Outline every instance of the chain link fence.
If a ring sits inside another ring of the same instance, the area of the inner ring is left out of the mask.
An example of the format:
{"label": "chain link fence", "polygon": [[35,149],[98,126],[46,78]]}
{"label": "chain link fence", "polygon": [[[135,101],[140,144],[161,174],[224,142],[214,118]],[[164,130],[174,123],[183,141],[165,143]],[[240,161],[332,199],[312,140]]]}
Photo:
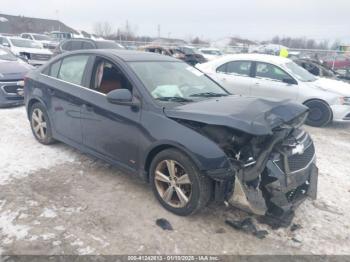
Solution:
{"label": "chain link fence", "polygon": [[[269,45],[241,45],[231,46],[233,45],[218,46],[207,44],[189,44],[184,41],[179,40],[179,41],[170,42],[158,41],[146,42],[148,41],[116,41],[128,49],[136,50],[141,47],[150,45],[166,47],[187,46],[193,47],[193,48],[198,50],[202,48],[213,48],[218,49],[224,54],[251,53],[259,53],[275,55],[279,55],[280,50],[277,48],[269,48]],[[302,49],[288,48],[289,58],[294,59],[306,59],[318,62],[318,63],[323,65],[330,69],[331,69],[344,76],[350,77],[350,52],[335,50],[307,49]]]}

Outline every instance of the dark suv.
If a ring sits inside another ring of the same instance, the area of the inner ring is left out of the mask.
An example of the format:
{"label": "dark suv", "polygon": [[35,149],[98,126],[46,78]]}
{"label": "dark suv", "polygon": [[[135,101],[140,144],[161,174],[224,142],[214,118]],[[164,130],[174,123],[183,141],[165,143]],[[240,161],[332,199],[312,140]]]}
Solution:
{"label": "dark suv", "polygon": [[115,41],[103,40],[96,40],[81,38],[72,38],[63,41],[58,45],[54,51],[54,55],[56,55],[69,51],[74,51],[88,49],[125,49],[121,45],[114,42]]}
{"label": "dark suv", "polygon": [[203,208],[210,200],[226,201],[260,215],[271,213],[279,216],[299,205],[308,195],[315,199],[318,172],[315,161],[315,150],[313,142],[308,133],[299,128],[307,117],[308,107],[289,101],[276,101],[231,95],[199,70],[183,62],[168,56],[143,52],[112,50],[89,50],[63,54],[27,76],[24,90],[27,113],[34,136],[41,144],[52,144],[56,139],[111,163],[127,172],[135,173],[150,183],[156,197],[165,208],[179,215],[189,215]]}

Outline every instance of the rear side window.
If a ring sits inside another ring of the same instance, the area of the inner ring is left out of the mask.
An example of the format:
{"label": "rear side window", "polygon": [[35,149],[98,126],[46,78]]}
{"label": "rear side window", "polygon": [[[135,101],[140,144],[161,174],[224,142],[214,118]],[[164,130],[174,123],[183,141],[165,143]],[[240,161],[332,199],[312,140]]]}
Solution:
{"label": "rear side window", "polygon": [[246,76],[250,76],[251,68],[251,64],[253,64],[249,61],[231,61],[233,62],[229,62],[217,68],[217,72],[220,72],[228,74],[239,75]]}
{"label": "rear side window", "polygon": [[78,55],[74,56],[71,56],[63,59],[62,63],[59,70],[58,77],[60,79],[68,82],[73,84],[82,85],[82,81],[84,73],[89,57],[88,55]]}

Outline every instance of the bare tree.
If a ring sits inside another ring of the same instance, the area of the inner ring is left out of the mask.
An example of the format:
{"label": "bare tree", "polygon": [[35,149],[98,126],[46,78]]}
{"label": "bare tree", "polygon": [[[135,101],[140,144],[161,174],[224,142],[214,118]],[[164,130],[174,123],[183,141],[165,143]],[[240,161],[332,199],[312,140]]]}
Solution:
{"label": "bare tree", "polygon": [[115,34],[114,31],[114,30],[111,24],[107,22],[96,22],[93,29],[95,34],[103,37],[108,38]]}

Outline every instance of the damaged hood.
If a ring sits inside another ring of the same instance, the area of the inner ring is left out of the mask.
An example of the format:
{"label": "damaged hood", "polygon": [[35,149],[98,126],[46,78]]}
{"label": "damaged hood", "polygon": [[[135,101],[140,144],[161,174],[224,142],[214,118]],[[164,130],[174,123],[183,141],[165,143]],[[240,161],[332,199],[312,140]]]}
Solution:
{"label": "damaged hood", "polygon": [[272,129],[294,119],[307,111],[307,107],[300,104],[289,101],[290,100],[278,101],[268,100],[250,97],[235,96],[231,96],[216,98],[190,103],[169,108],[165,107],[164,112],[168,117],[177,119],[194,121],[214,125],[225,126],[254,135],[265,135],[272,134]]}

